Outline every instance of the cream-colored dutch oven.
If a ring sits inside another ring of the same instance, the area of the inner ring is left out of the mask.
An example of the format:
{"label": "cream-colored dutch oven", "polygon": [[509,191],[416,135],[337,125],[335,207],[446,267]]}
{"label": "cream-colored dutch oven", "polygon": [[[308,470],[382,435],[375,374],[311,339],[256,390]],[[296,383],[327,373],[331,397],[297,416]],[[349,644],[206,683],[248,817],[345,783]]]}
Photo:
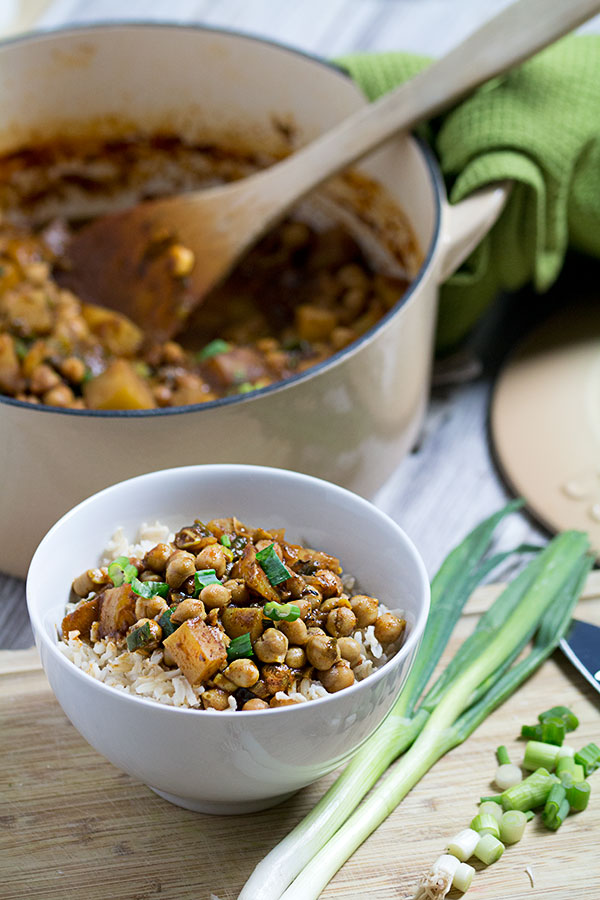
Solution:
{"label": "cream-colored dutch oven", "polygon": [[[420,273],[399,304],[362,338],[327,361],[279,386],[268,387],[249,397],[233,397],[193,407],[129,412],[68,411],[33,406],[0,397],[1,546],[0,570],[23,576],[39,538],[63,512],[91,493],[124,478],[162,468],[204,462],[242,462],[284,467],[324,477],[368,496],[373,494],[408,452],[418,433],[427,400],[438,285],[456,268],[498,216],[506,195],[500,186],[450,208],[431,154],[412,138],[398,138],[368,158],[359,168],[379,181],[407,214],[425,255]],[[328,64],[283,47],[239,35],[189,27],[154,25],[120,25],[85,28],[26,37],[0,46],[0,153],[41,139],[94,127],[95,133],[122,133],[123,126],[145,131],[173,128],[187,137],[217,139],[241,134],[274,153],[283,151],[281,122],[292,125],[297,145],[306,142],[366,102],[348,76]]]}

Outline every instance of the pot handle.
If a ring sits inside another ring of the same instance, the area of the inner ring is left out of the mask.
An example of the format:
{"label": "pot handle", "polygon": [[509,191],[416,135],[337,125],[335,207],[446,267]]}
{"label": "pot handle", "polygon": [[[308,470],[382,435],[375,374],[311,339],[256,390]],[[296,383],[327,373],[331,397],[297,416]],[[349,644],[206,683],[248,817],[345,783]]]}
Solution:
{"label": "pot handle", "polygon": [[509,196],[512,184],[510,181],[502,181],[478,190],[453,206],[444,200],[442,216],[442,235],[440,261],[437,278],[439,284],[448,279],[475,248],[499,218]]}

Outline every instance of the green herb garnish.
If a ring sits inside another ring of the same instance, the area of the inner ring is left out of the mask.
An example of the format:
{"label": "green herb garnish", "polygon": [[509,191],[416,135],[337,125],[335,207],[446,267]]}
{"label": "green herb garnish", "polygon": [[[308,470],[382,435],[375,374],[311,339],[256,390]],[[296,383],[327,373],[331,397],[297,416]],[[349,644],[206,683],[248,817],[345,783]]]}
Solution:
{"label": "green herb garnish", "polygon": [[540,714],[538,717],[539,722],[543,724],[546,721],[550,719],[561,718],[565,723],[566,731],[570,732],[576,729],[579,725],[579,721],[576,715],[569,709],[563,706],[556,706]]}
{"label": "green herb garnish", "polygon": [[291,574],[287,568],[281,561],[275,551],[274,544],[272,543],[256,554],[256,561],[260,564],[264,571],[270,584],[274,586],[290,578]]}
{"label": "green herb garnish", "polygon": [[133,591],[138,595],[147,598],[157,596],[166,597],[169,591],[169,587],[168,583],[150,581],[146,582],[142,582],[136,577],[131,578],[131,586]]}
{"label": "green herb garnish", "polygon": [[145,622],[144,624],[128,633],[126,641],[128,650],[132,651],[143,648],[149,644],[152,640],[152,636],[149,623]]}
{"label": "green herb garnish", "polygon": [[196,354],[196,358],[201,361],[205,360],[217,355],[227,352],[231,349],[231,345],[227,342],[219,338],[209,342],[209,343]]}
{"label": "green herb garnish", "polygon": [[196,571],[194,575],[194,595],[197,596],[203,588],[211,584],[221,584],[220,580],[216,577],[216,572],[213,568],[204,570]]}
{"label": "green herb garnish", "polygon": [[111,563],[108,567],[108,575],[115,587],[120,586],[125,583],[131,583],[132,579],[138,575],[138,570],[130,561],[128,557],[124,556],[120,556]]}
{"label": "green herb garnish", "polygon": [[14,349],[17,356],[19,360],[23,360],[27,355],[29,348],[28,344],[20,338],[16,337],[13,339]]}
{"label": "green herb garnish", "polygon": [[161,626],[163,639],[171,635],[179,626],[172,623],[171,619],[172,615],[177,608],[178,604],[174,604],[162,613],[157,623]]}
{"label": "green herb garnish", "polygon": [[223,546],[227,548],[231,548],[231,540],[229,536],[228,535],[224,535],[220,538],[220,542]]}
{"label": "green herb garnish", "polygon": [[295,621],[300,617],[301,611],[297,605],[289,603],[285,604],[281,604],[274,601],[268,601],[265,605],[263,611],[266,617],[274,621],[282,621],[291,622]]}
{"label": "green herb garnish", "polygon": [[253,653],[250,635],[247,632],[233,639],[230,643],[227,649],[227,658],[229,662],[236,659],[247,658],[254,655]]}

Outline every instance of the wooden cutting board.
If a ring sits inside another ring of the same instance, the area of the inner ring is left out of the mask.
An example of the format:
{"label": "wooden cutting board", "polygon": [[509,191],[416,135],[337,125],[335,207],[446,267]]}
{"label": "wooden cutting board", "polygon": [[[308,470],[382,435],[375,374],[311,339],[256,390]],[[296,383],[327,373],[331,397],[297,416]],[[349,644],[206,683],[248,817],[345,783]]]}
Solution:
{"label": "wooden cutting board", "polygon": [[[187,900],[234,900],[256,863],[301,819],[333,779],[333,775],[304,790],[282,806],[257,814],[235,817],[206,817],[171,805],[103,759],[75,731],[56,702],[33,650],[0,652],[0,896],[5,900]],[[494,749],[505,743],[516,762],[522,757],[523,743],[516,740],[522,723],[534,722],[538,713],[558,702],[573,708],[581,723],[572,743],[578,746],[593,740],[600,744],[600,697],[558,652],[462,745],[443,758],[343,868],[322,895],[325,900],[404,900],[411,897],[419,876],[444,849],[445,841],[470,823],[479,796],[495,792],[490,782],[496,767]],[[471,900],[598,900],[600,896],[600,770],[592,778],[592,796],[588,811],[569,817],[558,833],[547,832],[539,823],[531,823],[522,842],[507,849],[498,863],[477,873],[468,895]],[[498,593],[498,587],[489,586],[474,593],[450,643],[446,661],[473,628],[476,617]],[[600,625],[600,573],[592,573],[576,614]],[[533,886],[525,869],[533,870]]]}

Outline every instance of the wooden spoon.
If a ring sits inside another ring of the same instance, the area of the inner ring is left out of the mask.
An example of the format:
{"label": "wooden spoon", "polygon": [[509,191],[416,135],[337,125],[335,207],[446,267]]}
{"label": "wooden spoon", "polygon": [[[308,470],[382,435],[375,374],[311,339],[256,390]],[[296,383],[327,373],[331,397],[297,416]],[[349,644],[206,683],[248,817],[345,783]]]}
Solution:
{"label": "wooden spoon", "polygon": [[[600,0],[519,0],[479,28],[443,58],[383,98],[364,107],[319,138],[272,167],[225,186],[202,190],[145,203],[119,213],[102,216],[76,233],[67,250],[69,270],[61,276],[61,282],[75,291],[82,299],[119,310],[140,325],[148,336],[162,340],[175,334],[209,290],[228,273],[242,254],[302,196],[401,130],[408,128],[442,110],[483,82],[517,64],[600,11]],[[191,249],[193,256],[172,251],[166,252],[170,241]],[[191,270],[183,276],[193,258]]]}

